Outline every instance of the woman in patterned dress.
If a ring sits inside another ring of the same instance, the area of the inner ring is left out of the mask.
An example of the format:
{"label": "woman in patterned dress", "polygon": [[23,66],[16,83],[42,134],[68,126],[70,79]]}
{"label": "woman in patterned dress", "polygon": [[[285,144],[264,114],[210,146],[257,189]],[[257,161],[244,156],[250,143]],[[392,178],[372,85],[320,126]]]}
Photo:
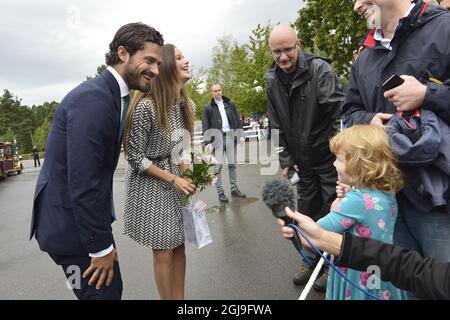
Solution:
{"label": "woman in patterned dress", "polygon": [[128,163],[125,179],[125,209],[123,233],[141,245],[153,249],[153,262],[155,282],[161,299],[184,299],[184,290],[186,263],[184,240],[184,231],[182,215],[182,201],[185,195],[196,192],[192,181],[179,176],[188,166],[178,158],[180,148],[186,140],[186,135],[193,136],[193,113],[194,103],[188,97],[184,83],[190,79],[189,64],[177,47],[167,43],[162,48],[159,76],[152,79],[149,93],[134,96],[128,114],[124,139],[124,148]]}

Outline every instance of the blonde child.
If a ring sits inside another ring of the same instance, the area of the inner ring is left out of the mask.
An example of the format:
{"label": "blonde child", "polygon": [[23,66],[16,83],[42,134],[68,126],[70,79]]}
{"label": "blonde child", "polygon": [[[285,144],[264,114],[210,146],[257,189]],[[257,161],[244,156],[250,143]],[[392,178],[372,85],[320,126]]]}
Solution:
{"label": "blonde child", "polygon": [[[392,243],[395,223],[397,216],[397,205],[395,195],[403,186],[402,175],[396,163],[396,158],[388,142],[388,136],[382,128],[371,125],[358,125],[345,130],[332,138],[330,143],[331,149],[336,156],[335,166],[338,174],[340,185],[348,185],[352,188],[341,197],[335,200],[328,215],[318,221],[318,225],[327,230],[340,233],[348,232],[361,237],[375,239],[388,243]],[[353,282],[368,291],[383,299],[406,299],[406,292],[397,289],[392,284],[373,277],[371,273],[354,271],[350,269],[341,268],[342,272]],[[326,300],[345,300],[372,299],[368,295],[352,286],[334,271],[330,269],[326,295]]]}

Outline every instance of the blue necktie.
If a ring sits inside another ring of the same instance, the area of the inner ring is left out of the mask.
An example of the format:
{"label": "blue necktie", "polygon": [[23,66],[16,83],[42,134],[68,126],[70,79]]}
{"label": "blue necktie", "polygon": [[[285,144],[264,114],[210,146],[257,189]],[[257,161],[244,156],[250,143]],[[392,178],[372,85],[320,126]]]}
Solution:
{"label": "blue necktie", "polygon": [[[131,96],[127,95],[122,98],[122,111],[121,115],[120,124],[117,141],[118,141],[118,151],[120,155],[120,149],[122,140],[122,136],[125,123],[129,105],[130,101],[130,97]],[[111,201],[112,199],[111,208],[111,212],[112,216],[116,221],[116,216],[114,204],[113,195],[112,194]]]}
{"label": "blue necktie", "polygon": [[127,95],[122,98],[122,112],[120,122],[119,134],[118,139],[118,143],[120,147],[120,145],[122,140],[122,136],[125,124],[127,114],[130,101],[130,97],[131,96]]}

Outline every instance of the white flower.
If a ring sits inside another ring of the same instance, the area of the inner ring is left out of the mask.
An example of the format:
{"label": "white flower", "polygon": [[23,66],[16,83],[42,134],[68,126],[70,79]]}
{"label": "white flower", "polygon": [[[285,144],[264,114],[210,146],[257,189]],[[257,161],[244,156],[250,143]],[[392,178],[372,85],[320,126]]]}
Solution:
{"label": "white flower", "polygon": [[215,165],[219,164],[219,161],[213,156],[211,156],[211,163]]}
{"label": "white flower", "polygon": [[203,159],[201,154],[196,154],[194,158],[194,163],[198,163],[197,164],[202,162]]}
{"label": "white flower", "polygon": [[209,144],[207,145],[206,145],[204,149],[207,154],[212,154],[214,150],[213,146],[211,145],[213,144]]}
{"label": "white flower", "polygon": [[202,158],[203,161],[208,164],[212,163],[212,155],[210,155],[204,154]]}

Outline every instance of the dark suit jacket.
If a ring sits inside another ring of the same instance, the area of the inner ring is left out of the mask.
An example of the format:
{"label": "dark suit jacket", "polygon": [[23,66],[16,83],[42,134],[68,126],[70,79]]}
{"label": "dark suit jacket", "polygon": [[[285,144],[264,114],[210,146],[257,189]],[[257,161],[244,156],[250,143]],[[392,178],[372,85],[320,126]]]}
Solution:
{"label": "dark suit jacket", "polygon": [[[205,144],[208,144],[214,142],[214,136],[210,136],[204,133],[211,129],[222,130],[222,118],[220,113],[219,108],[214,99],[212,99],[209,103],[204,106],[202,117],[202,129],[204,136],[205,140]],[[236,106],[228,97],[223,96],[222,98],[224,102],[224,108],[229,122],[230,128],[234,130],[242,129],[242,126],[240,122]],[[240,130],[236,133],[238,137],[243,137],[244,133]]]}
{"label": "dark suit jacket", "polygon": [[113,244],[111,207],[112,203],[112,180],[120,152],[117,139],[120,121],[121,98],[119,85],[111,73],[106,69],[101,75],[78,86],[65,97],[58,107],[47,139],[45,160],[38,179],[35,192],[31,226],[30,240],[34,234],[42,251],[60,255],[85,255],[103,250]]}

